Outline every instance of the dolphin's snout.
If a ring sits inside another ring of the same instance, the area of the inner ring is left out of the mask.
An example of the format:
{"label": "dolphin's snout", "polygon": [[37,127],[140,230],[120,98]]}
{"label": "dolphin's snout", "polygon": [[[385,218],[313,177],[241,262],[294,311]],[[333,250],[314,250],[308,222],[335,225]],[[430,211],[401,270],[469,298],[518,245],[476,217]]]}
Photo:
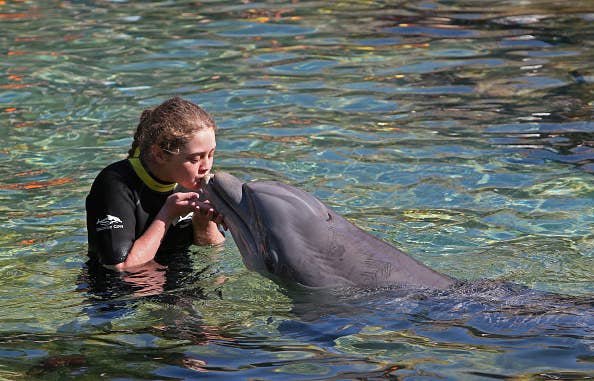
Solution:
{"label": "dolphin's snout", "polygon": [[242,186],[243,184],[239,179],[228,173],[223,171],[220,171],[215,174],[209,174],[202,179],[202,186],[207,196],[216,208],[220,208],[224,204],[234,209],[238,209],[243,196],[242,191]]}
{"label": "dolphin's snout", "polygon": [[214,177],[214,174],[210,173],[201,179],[201,187],[204,188],[211,182]]}

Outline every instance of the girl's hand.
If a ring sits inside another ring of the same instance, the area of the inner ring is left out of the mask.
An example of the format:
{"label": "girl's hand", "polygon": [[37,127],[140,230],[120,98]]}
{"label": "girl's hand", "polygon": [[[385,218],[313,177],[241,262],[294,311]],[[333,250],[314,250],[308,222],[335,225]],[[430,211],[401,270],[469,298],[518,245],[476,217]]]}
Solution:
{"label": "girl's hand", "polygon": [[212,206],[209,202],[197,202],[194,210],[193,221],[195,228],[206,228],[211,221],[215,221],[219,215]]}
{"label": "girl's hand", "polygon": [[212,221],[218,225],[222,225],[225,230],[229,230],[224,222],[224,216],[216,211],[209,201],[203,202],[197,202],[196,208],[194,211],[194,222],[201,226],[206,226],[209,221]]}
{"label": "girl's hand", "polygon": [[173,221],[176,217],[183,216],[196,211],[198,204],[203,204],[198,201],[199,197],[198,193],[194,192],[179,192],[173,194],[168,197],[160,212],[167,221],[169,222]]}
{"label": "girl's hand", "polygon": [[193,217],[194,237],[195,243],[201,245],[214,245],[224,243],[224,235],[218,230],[218,224],[221,224],[223,220],[223,216],[218,213],[207,200],[206,202],[198,202],[194,211]]}

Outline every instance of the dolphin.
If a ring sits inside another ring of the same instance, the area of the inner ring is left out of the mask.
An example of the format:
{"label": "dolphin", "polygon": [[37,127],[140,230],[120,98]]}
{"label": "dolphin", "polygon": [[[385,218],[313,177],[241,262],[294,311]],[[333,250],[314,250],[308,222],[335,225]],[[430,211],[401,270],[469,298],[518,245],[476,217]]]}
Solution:
{"label": "dolphin", "polygon": [[254,181],[243,183],[237,178],[227,172],[218,172],[203,181],[203,189],[215,210],[223,216],[223,221],[232,235],[247,268],[260,273],[279,283],[300,285],[311,288],[318,288],[408,286],[437,289],[447,288],[456,283],[455,279],[435,271],[396,248],[359,228],[331,209],[313,195],[303,190],[278,181]]}

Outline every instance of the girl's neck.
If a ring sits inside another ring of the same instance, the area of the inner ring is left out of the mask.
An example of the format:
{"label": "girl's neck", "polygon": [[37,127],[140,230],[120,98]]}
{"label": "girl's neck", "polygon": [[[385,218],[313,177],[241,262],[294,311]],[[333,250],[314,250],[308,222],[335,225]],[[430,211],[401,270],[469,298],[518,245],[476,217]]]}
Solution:
{"label": "girl's neck", "polygon": [[143,166],[150,175],[152,177],[159,182],[165,184],[172,183],[176,182],[174,181],[163,180],[164,176],[160,173],[158,164],[153,160],[149,157],[144,157],[141,154],[140,159],[140,160]]}

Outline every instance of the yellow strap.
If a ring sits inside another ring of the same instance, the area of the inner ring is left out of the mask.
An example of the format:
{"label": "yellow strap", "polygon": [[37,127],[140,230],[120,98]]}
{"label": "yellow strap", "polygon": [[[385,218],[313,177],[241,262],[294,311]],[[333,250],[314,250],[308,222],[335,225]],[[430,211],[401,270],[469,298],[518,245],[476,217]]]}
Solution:
{"label": "yellow strap", "polygon": [[133,157],[128,158],[135,172],[146,185],[151,189],[158,192],[163,192],[161,193],[172,191],[176,187],[177,183],[162,183],[154,179],[147,171],[142,164],[140,158],[140,152],[138,148],[137,148],[134,153]]}

